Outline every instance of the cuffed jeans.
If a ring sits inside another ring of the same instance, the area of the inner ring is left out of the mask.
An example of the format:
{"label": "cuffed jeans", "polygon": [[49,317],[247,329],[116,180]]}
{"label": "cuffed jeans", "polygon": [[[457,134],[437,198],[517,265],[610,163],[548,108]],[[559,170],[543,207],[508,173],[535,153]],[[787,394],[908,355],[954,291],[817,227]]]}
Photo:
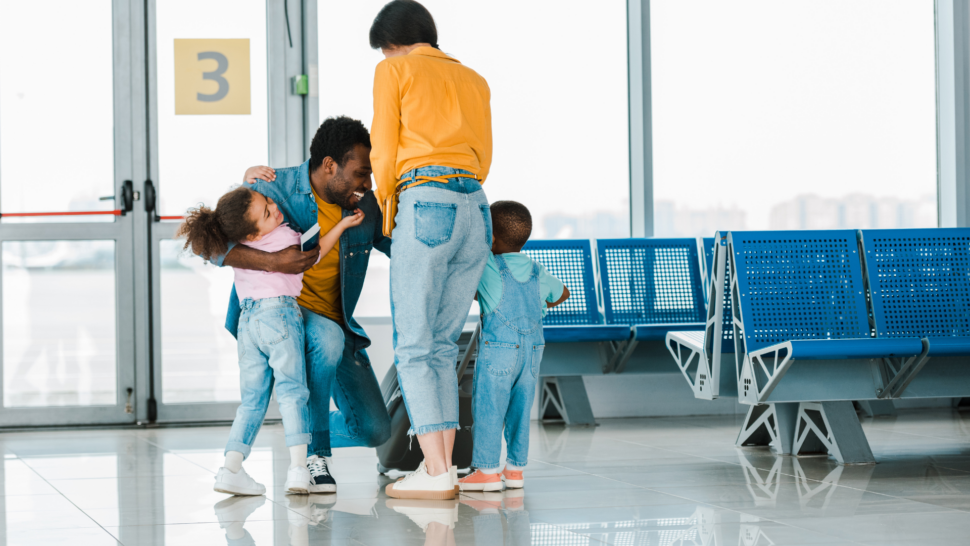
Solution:
{"label": "cuffed jeans", "polygon": [[[390,268],[392,315],[394,330],[395,363],[404,400],[411,422],[411,433],[419,435],[458,428],[457,341],[467,317],[491,248],[491,219],[487,199],[478,181],[467,178],[453,178],[446,184],[432,182],[408,189],[401,194],[393,237]],[[409,172],[409,176],[438,176],[469,172],[443,167],[426,167]]]}
{"label": "cuffed jeans", "polygon": [[[364,351],[355,354],[352,336],[346,335],[343,327],[330,319],[301,307],[306,341],[305,353],[306,371],[310,393],[309,400],[310,428],[313,436],[307,454],[330,457],[333,448],[362,446],[375,447],[384,443],[390,436],[390,422],[377,379]],[[339,410],[330,411],[331,396]]]}
{"label": "cuffed jeans", "polygon": [[274,384],[282,418],[287,446],[309,444],[311,439],[309,415],[307,405],[309,394],[307,387],[303,354],[304,342],[304,327],[300,309],[294,297],[283,296],[258,300],[246,299],[241,303],[242,311],[239,322],[237,348],[240,370],[241,402],[232,425],[226,450],[240,452],[247,458],[267,411]]}

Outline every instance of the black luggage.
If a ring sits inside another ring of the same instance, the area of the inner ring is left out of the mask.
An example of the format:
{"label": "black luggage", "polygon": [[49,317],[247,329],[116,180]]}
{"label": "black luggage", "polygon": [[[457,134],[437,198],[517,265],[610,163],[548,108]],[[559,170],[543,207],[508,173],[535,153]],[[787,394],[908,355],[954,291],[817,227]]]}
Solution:
{"label": "black luggage", "polygon": [[[381,473],[386,473],[391,470],[415,471],[424,457],[417,439],[407,436],[411,425],[401,393],[395,366],[391,366],[381,383],[381,388],[384,400],[391,422],[391,435],[388,441],[376,448],[379,460],[377,469]],[[473,357],[476,350],[481,326],[479,324],[473,332],[463,332],[458,341],[460,358],[456,364],[456,368],[459,387],[459,427],[456,436],[452,459],[453,464],[459,468],[470,468],[472,457],[472,440],[471,427],[473,423],[472,413]]]}

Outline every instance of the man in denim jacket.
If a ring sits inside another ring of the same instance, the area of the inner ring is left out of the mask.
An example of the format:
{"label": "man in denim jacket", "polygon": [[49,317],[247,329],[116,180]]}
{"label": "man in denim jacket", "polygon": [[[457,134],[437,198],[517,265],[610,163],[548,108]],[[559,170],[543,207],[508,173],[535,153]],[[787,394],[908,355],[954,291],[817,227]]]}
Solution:
{"label": "man in denim jacket", "polygon": [[[304,288],[299,300],[305,325],[307,380],[312,438],[308,452],[308,464],[311,474],[310,492],[334,492],[337,486],[327,467],[332,447],[377,446],[389,439],[390,423],[378,382],[365,351],[371,342],[353,316],[363,285],[370,254],[374,248],[390,256],[391,240],[382,234],[382,215],[371,188],[370,140],[368,132],[361,122],[344,117],[326,119],[311,143],[311,159],[299,166],[276,170],[258,166],[246,172],[253,189],[276,202],[290,227],[303,234],[319,221],[322,235],[329,229],[327,224],[360,209],[365,217],[361,225],[346,230],[333,250],[316,265],[319,248],[304,252],[295,247],[269,254],[243,245],[232,245],[224,256],[214,257],[213,262],[220,266],[291,273],[304,272]],[[233,288],[225,326],[235,337],[240,313],[239,301]],[[331,395],[339,409],[330,413]],[[256,179],[257,175],[272,181]]]}

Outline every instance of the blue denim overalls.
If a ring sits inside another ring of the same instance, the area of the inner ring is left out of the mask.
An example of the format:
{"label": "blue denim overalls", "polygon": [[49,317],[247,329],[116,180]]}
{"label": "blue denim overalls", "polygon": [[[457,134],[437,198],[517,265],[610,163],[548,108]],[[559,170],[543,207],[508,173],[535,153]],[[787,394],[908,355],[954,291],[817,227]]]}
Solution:
{"label": "blue denim overalls", "polygon": [[513,465],[523,467],[527,464],[530,416],[544,344],[542,321],[544,301],[540,295],[538,266],[534,264],[531,276],[524,282],[517,281],[502,256],[496,254],[494,258],[501,274],[503,286],[502,297],[495,309],[483,316],[482,336],[474,378],[473,411],[474,422],[473,433],[474,444],[472,466],[477,468],[492,469],[500,467],[501,435],[504,425],[507,448],[507,461]]}

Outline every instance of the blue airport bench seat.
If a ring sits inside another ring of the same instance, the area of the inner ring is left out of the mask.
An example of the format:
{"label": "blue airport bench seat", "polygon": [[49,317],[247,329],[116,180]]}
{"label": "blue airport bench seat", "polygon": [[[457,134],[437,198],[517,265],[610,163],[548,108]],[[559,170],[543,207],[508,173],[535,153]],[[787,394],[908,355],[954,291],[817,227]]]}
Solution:
{"label": "blue airport bench seat", "polygon": [[711,400],[721,397],[737,397],[737,367],[735,363],[729,276],[727,272],[726,247],[726,233],[702,240],[702,249],[704,261],[707,306],[702,330],[671,330],[666,335],[665,343],[667,349],[690,386],[696,398]]}
{"label": "blue airport bench seat", "polygon": [[547,343],[620,341],[628,340],[631,335],[630,328],[606,323],[599,309],[596,280],[593,269],[591,244],[589,240],[537,240],[528,242],[522,251],[544,266],[548,272],[563,281],[571,295],[565,302],[549,310],[543,321],[543,332]]}
{"label": "blue airport bench seat", "polygon": [[897,367],[884,362],[877,363],[877,375],[881,380],[876,395],[881,399],[918,398],[949,398],[970,396],[970,373],[966,365],[970,350],[970,228],[934,228],[930,229],[863,230],[861,234],[876,337],[888,340],[901,340],[916,337],[922,340],[926,349],[925,357],[906,366]]}
{"label": "blue airport bench seat", "polygon": [[[752,405],[775,401],[849,400],[875,398],[868,361],[877,358],[909,359],[920,356],[924,348],[919,337],[886,339],[875,337],[870,324],[862,265],[856,231],[848,230],[787,232],[731,232],[728,237],[728,255],[731,260],[732,291],[735,335],[744,357],[738,387],[740,402]],[[809,366],[794,366],[795,361],[813,361]],[[862,362],[866,365],[851,366],[849,362]]]}
{"label": "blue airport bench seat", "polygon": [[593,424],[594,420],[582,376],[609,373],[614,351],[618,345],[627,342],[633,334],[629,325],[607,324],[600,308],[597,280],[593,263],[593,250],[590,240],[532,240],[522,250],[563,282],[570,292],[570,299],[549,310],[543,321],[543,329],[546,345],[539,373],[541,377],[539,399],[539,418],[561,417],[569,424]]}
{"label": "blue airport bench seat", "polygon": [[631,238],[598,240],[596,244],[602,285],[605,319],[608,324],[627,325],[632,328],[633,337],[618,353],[612,366],[615,373],[669,371],[663,341],[670,331],[703,331],[706,306],[701,278],[702,266],[697,238]]}
{"label": "blue airport bench seat", "polygon": [[[896,370],[909,369],[925,357],[926,348],[919,336],[879,337],[869,316],[866,280],[857,232],[849,230],[789,232],[732,232],[728,236],[734,331],[741,367],[738,385],[739,401],[754,406],[772,403],[783,452],[800,452],[826,450],[842,463],[870,464],[875,462],[851,401],[878,398],[873,369],[878,361]],[[752,407],[741,434],[757,414]]]}

